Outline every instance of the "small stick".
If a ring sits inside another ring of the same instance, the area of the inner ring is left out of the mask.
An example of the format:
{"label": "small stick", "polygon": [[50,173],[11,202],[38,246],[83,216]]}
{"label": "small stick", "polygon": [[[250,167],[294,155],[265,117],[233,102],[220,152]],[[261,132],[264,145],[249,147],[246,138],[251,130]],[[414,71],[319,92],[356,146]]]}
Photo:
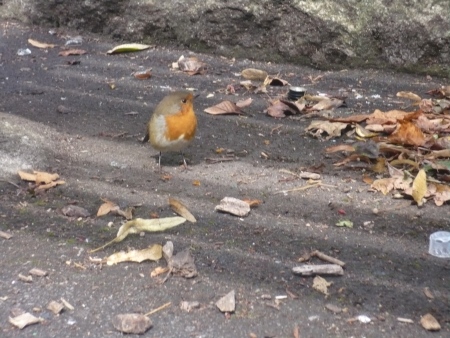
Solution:
{"label": "small stick", "polygon": [[345,262],[325,254],[317,250],[316,250],[311,253],[311,256],[315,256],[321,259],[330,263],[339,265],[342,267],[346,266],[345,265]]}
{"label": "small stick", "polygon": [[145,316],[149,316],[153,314],[166,308],[171,305],[171,302],[169,302],[165,304],[145,314]]}

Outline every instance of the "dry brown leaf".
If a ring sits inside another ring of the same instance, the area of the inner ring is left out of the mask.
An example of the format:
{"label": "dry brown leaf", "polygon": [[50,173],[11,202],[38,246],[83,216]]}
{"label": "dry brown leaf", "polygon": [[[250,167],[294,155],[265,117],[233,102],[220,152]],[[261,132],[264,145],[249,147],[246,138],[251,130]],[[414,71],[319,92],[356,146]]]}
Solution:
{"label": "dry brown leaf", "polygon": [[252,68],[247,68],[249,69],[244,69],[241,73],[241,74],[245,79],[250,80],[259,81],[263,81],[267,78],[268,74],[266,71],[261,70]]}
{"label": "dry brown leaf", "polygon": [[253,199],[254,200],[247,199],[242,200],[247,203],[248,203],[251,208],[257,207],[262,204],[262,201],[261,200]]}
{"label": "dry brown leaf", "polygon": [[253,101],[253,99],[251,98],[246,98],[248,99],[238,101],[237,103],[236,101],[236,106],[240,108],[244,108],[250,105]]}
{"label": "dry brown leaf", "polygon": [[273,100],[275,101],[270,101],[270,105],[266,110],[268,115],[273,117],[276,118],[281,118],[286,117],[286,114],[290,115],[294,115],[298,113],[297,109],[294,108],[285,103],[284,101],[280,100]]}
{"label": "dry brown leaf", "polygon": [[337,108],[343,105],[344,101],[336,98],[325,98],[307,110],[310,111],[315,111],[330,110],[336,108]]}
{"label": "dry brown leaf", "polygon": [[67,49],[69,50],[64,50],[59,52],[58,55],[60,56],[64,56],[64,57],[72,55],[83,55],[87,53],[87,51],[80,49]]}
{"label": "dry brown leaf", "polygon": [[61,180],[59,180],[57,181],[51,182],[47,184],[40,185],[35,189],[38,190],[47,190],[56,186],[65,184],[65,181]]}
{"label": "dry brown leaf", "polygon": [[30,39],[28,39],[28,44],[29,42],[32,46],[43,49],[52,48],[56,47],[58,45],[53,44],[43,43],[36,40]]}
{"label": "dry brown leaf", "polygon": [[180,70],[190,75],[194,75],[198,74],[202,75],[206,73],[207,68],[206,64],[200,61],[195,57],[191,57],[187,58],[181,57],[178,61],[178,65]]}
{"label": "dry brown leaf", "polygon": [[441,326],[434,316],[433,316],[429,313],[421,317],[420,322],[423,328],[424,328],[429,331],[439,331],[441,328]]}
{"label": "dry brown leaf", "polygon": [[106,215],[113,210],[115,210],[119,208],[117,204],[113,202],[106,199],[103,199],[104,203],[100,206],[97,213],[97,217],[101,217]]}
{"label": "dry brown leaf", "polygon": [[332,153],[344,151],[349,152],[354,152],[355,150],[355,149],[352,145],[348,144],[342,144],[340,145],[334,146],[326,148],[325,151],[327,153]]}
{"label": "dry brown leaf", "polygon": [[36,183],[39,184],[47,184],[60,178],[58,174],[52,174],[45,172],[34,171],[34,174],[36,174]]}
{"label": "dry brown leaf", "polygon": [[380,110],[376,109],[372,114],[368,115],[368,117],[366,121],[367,125],[376,124],[395,124],[400,120],[402,120],[407,116],[414,113],[407,112],[399,110],[393,110],[385,112],[383,112]]}
{"label": "dry brown leaf", "polygon": [[316,137],[322,136],[323,132],[329,135],[324,139],[330,139],[334,137],[339,137],[344,129],[348,127],[348,123],[334,122],[324,121],[316,120],[311,122],[311,124],[304,130],[313,136]]}
{"label": "dry brown leaf", "polygon": [[426,141],[425,136],[421,130],[417,126],[411,122],[402,120],[403,121],[399,121],[399,126],[397,130],[389,136],[389,142],[397,144],[415,146],[423,146]]}
{"label": "dry brown leaf", "polygon": [[204,111],[212,115],[235,114],[241,114],[243,113],[239,107],[234,103],[230,101],[226,100],[214,106],[205,109]]}
{"label": "dry brown leaf", "polygon": [[167,267],[156,267],[155,269],[151,271],[150,276],[153,278],[159,276],[159,275],[167,273],[169,270],[169,268]]}
{"label": "dry brown leaf", "polygon": [[435,186],[436,190],[434,194],[434,201],[437,206],[442,206],[445,202],[450,201],[450,187],[446,185],[438,184],[432,184]]}
{"label": "dry brown leaf", "polygon": [[382,195],[387,195],[394,187],[394,178],[381,178],[383,179],[378,179],[373,182],[371,186],[371,188],[381,192],[384,194]]}
{"label": "dry brown leaf", "polygon": [[138,71],[133,73],[133,76],[137,79],[143,80],[146,79],[150,78],[152,76],[151,71],[151,69],[146,69],[148,70]]}
{"label": "dry brown leaf", "polygon": [[173,198],[169,197],[169,204],[174,212],[183,217],[187,220],[192,223],[196,223],[196,219],[195,218],[183,203]]}
{"label": "dry brown leaf", "polygon": [[123,262],[135,262],[140,263],[146,260],[151,260],[156,261],[162,258],[162,246],[159,244],[155,244],[143,250],[131,250],[127,252],[118,252],[111,255],[107,258],[107,265],[112,265],[117,264]]}
{"label": "dry brown leaf", "polygon": [[19,177],[23,180],[25,181],[29,181],[36,182],[36,174],[29,173],[19,170],[18,173]]}
{"label": "dry brown leaf", "polygon": [[425,170],[421,169],[418,173],[416,177],[413,182],[412,189],[412,196],[415,201],[418,205],[418,206],[422,206],[423,204],[423,200],[427,192],[427,189],[426,174]]}
{"label": "dry brown leaf", "polygon": [[21,329],[29,325],[38,323],[44,321],[44,320],[45,319],[36,317],[29,313],[24,313],[20,315],[13,318],[9,317],[9,322],[13,325]]}
{"label": "dry brown leaf", "polygon": [[267,85],[274,86],[284,86],[289,85],[289,82],[283,79],[277,77],[267,76],[268,77],[264,80]]}

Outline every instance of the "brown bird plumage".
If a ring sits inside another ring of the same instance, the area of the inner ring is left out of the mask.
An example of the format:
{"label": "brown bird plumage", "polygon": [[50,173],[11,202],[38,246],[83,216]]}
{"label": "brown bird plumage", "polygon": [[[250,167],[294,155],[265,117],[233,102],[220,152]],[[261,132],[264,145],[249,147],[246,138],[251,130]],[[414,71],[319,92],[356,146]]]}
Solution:
{"label": "brown bird plumage", "polygon": [[161,152],[174,151],[180,151],[183,157],[183,162],[186,169],[187,165],[182,150],[192,142],[195,136],[197,125],[197,121],[193,106],[194,95],[190,92],[184,91],[178,91],[169,94],[162,99],[155,109],[147,126],[147,133],[143,142],[149,141],[153,148],[159,151],[159,165],[161,169]]}

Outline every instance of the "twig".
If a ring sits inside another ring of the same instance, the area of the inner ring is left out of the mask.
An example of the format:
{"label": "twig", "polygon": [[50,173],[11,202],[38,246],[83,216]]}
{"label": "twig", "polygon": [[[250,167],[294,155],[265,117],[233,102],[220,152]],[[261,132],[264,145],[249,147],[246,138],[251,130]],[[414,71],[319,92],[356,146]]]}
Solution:
{"label": "twig", "polygon": [[233,161],[237,158],[233,157],[223,157],[219,158],[205,158],[205,161],[211,164],[220,163],[220,162],[229,161]]}
{"label": "twig", "polygon": [[274,193],[275,194],[283,194],[291,192],[301,191],[306,190],[310,188],[317,187],[324,187],[337,188],[337,186],[325,184],[321,183],[321,181],[318,181],[311,184],[305,186],[294,188],[292,189],[279,191]]}
{"label": "twig", "polygon": [[317,250],[316,250],[311,253],[311,256],[315,256],[321,259],[330,263],[336,264],[341,266],[342,267],[346,266],[345,265],[345,262],[325,254]]}
{"label": "twig", "polygon": [[145,316],[149,316],[168,307],[171,305],[171,302],[169,302],[165,304],[145,314]]}

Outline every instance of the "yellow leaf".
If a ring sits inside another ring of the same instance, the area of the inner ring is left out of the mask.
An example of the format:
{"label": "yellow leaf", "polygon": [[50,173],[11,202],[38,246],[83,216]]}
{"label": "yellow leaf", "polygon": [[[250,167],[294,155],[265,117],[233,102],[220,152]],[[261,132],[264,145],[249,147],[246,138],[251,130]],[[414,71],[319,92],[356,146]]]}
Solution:
{"label": "yellow leaf", "polygon": [[143,261],[147,260],[151,260],[156,261],[162,258],[162,246],[159,244],[155,244],[143,250],[131,250],[127,252],[121,252],[115,253],[111,255],[107,258],[107,265],[113,265],[122,262],[128,261],[141,263]]}
{"label": "yellow leaf", "polygon": [[58,174],[52,174],[45,172],[34,171],[34,174],[36,174],[36,183],[38,184],[42,183],[47,184],[51,183],[51,182],[56,180],[60,177],[59,176]]}
{"label": "yellow leaf", "polygon": [[141,51],[149,48],[153,46],[149,45],[135,43],[131,43],[129,44],[125,44],[117,46],[107,52],[107,54],[113,54],[131,52]]}
{"label": "yellow leaf", "polygon": [[414,200],[418,205],[418,206],[422,206],[423,204],[423,199],[427,191],[426,173],[422,168],[418,173],[416,177],[413,182],[412,189],[412,196]]}
{"label": "yellow leaf", "polygon": [[173,198],[169,198],[169,204],[174,212],[183,217],[190,222],[195,223],[196,221],[195,217],[193,216],[183,203]]}
{"label": "yellow leaf", "polygon": [[185,222],[187,220],[182,217],[167,217],[169,218],[147,219],[138,218],[127,222],[119,228],[116,238],[100,247],[90,251],[91,253],[96,252],[114,243],[120,242],[126,238],[129,234],[136,234],[142,232],[154,232],[163,231],[179,225]]}
{"label": "yellow leaf", "polygon": [[19,170],[18,173],[19,177],[23,180],[26,181],[30,181],[35,182],[36,180],[36,174],[33,174],[22,171]]}
{"label": "yellow leaf", "polygon": [[411,92],[401,91],[396,94],[397,97],[406,98],[416,102],[421,101],[421,97],[416,94]]}
{"label": "yellow leaf", "polygon": [[49,48],[53,48],[57,45],[53,44],[49,44],[40,42],[36,40],[30,39],[28,39],[28,44],[29,42],[32,46],[43,49]]}

